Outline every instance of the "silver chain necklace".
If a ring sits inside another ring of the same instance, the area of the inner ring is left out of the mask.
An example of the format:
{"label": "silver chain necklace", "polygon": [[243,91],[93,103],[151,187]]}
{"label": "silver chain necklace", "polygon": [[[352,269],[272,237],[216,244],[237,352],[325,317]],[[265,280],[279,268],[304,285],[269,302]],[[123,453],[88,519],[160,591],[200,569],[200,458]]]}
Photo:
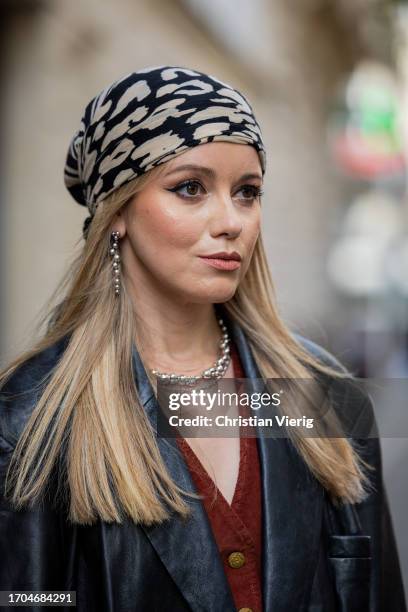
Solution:
{"label": "silver chain necklace", "polygon": [[227,328],[224,324],[223,319],[219,317],[218,322],[222,332],[222,337],[219,344],[221,355],[214,363],[212,367],[204,370],[200,375],[190,376],[171,373],[165,373],[152,369],[151,373],[164,382],[171,384],[181,383],[189,385],[193,385],[201,379],[219,379],[223,377],[228,368],[231,359],[230,352],[230,340]]}

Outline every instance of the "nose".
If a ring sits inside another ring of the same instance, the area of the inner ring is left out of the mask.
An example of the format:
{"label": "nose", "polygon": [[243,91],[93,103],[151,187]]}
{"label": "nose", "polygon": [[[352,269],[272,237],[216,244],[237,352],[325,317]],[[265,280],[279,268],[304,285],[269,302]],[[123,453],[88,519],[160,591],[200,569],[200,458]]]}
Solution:
{"label": "nose", "polygon": [[237,206],[233,201],[229,193],[218,193],[213,196],[210,208],[210,232],[213,237],[221,235],[226,235],[233,238],[239,236],[243,229],[242,222],[242,218],[239,210]]}

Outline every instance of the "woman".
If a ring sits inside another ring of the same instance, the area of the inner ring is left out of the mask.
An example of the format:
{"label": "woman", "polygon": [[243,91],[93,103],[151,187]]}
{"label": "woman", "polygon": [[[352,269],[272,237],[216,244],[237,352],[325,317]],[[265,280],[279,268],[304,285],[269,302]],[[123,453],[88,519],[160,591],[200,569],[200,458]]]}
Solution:
{"label": "woman", "polygon": [[[291,333],[278,314],[260,232],[262,182],[265,171],[265,152],[260,129],[248,101],[236,90],[212,76],[182,67],[163,66],[132,72],[105,89],[88,104],[68,152],[64,181],[73,198],[91,212],[84,225],[85,243],[61,287],[61,295],[47,320],[47,330],[40,342],[3,371],[0,436],[2,489],[0,534],[2,545],[0,590],[76,591],[77,610],[129,612],[135,610],[277,612],[283,611],[406,610],[394,534],[383,484],[378,438],[355,440],[344,437],[304,437],[292,432],[278,440],[270,437],[161,437],[157,432],[159,382],[166,386],[169,377],[194,386],[197,382],[244,378],[255,386],[266,379],[312,380],[337,384],[350,395],[351,377],[334,358],[314,343]],[[364,394],[340,407],[339,420],[361,416],[364,407],[374,419],[370,400]]]}

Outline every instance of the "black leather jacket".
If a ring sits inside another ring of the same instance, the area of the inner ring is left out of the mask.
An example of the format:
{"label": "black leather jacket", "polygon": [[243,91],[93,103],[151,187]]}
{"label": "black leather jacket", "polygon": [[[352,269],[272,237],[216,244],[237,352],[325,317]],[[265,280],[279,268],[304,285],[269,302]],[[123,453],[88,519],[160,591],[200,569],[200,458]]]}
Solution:
{"label": "black leather jacket", "polygon": [[[34,509],[17,512],[10,508],[3,496],[5,474],[15,443],[35,403],[36,392],[29,390],[55,363],[66,346],[65,339],[23,365],[7,383],[1,394],[0,465],[0,590],[75,590],[77,598],[77,610],[81,612],[233,612],[235,608],[219,554],[201,501],[190,500],[194,511],[191,519],[184,521],[175,516],[161,526],[143,527],[127,522],[121,525],[99,522],[92,526],[72,526],[47,503]],[[349,506],[338,524],[329,528],[325,493],[288,439],[257,438],[261,465],[263,504],[263,597],[265,612],[404,612],[406,608],[398,557],[386,494],[383,483],[379,439],[363,440],[364,457],[377,468],[372,478],[376,489],[365,502],[356,505],[354,514]],[[158,438],[160,450],[174,480],[185,489],[195,491],[188,469],[173,439]],[[157,403],[138,354],[134,348],[134,372],[143,406],[154,424],[157,408]],[[246,378],[260,378],[245,335],[237,324],[230,322],[230,330],[239,352]],[[306,347],[322,359],[336,363],[333,357],[316,344],[300,337]],[[28,390],[26,394],[11,398],[11,394]],[[371,543],[371,555],[366,543]]]}

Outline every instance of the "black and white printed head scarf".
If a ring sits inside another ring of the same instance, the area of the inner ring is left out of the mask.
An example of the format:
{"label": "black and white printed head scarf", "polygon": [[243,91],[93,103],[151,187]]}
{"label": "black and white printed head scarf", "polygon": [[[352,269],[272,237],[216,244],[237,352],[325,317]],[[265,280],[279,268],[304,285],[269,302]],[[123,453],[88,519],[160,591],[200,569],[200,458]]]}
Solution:
{"label": "black and white printed head scarf", "polygon": [[193,146],[214,141],[227,141],[254,146],[258,152],[263,174],[266,166],[266,156],[260,128],[247,99],[235,89],[212,76],[187,68],[172,66],[159,66],[130,73],[104,89],[87,104],[78,130],[71,140],[64,170],[64,183],[74,199],[80,204],[88,207],[90,214],[84,225],[84,235],[99,203],[119,187],[154,167],[171,159]]}

